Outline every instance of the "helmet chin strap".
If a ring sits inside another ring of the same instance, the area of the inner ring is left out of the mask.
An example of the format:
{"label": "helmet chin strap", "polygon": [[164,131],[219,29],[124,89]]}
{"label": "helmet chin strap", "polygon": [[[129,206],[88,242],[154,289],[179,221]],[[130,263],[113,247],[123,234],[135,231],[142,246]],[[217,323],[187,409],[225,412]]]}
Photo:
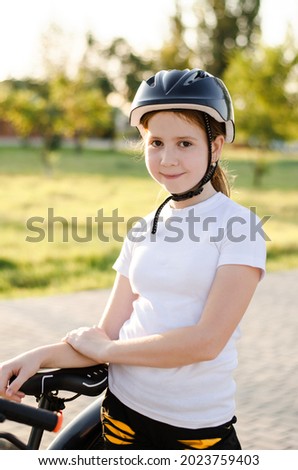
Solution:
{"label": "helmet chin strap", "polygon": [[215,172],[217,166],[217,162],[213,162],[209,167],[205,175],[199,183],[192,189],[183,193],[176,194],[174,193],[171,194],[171,199],[175,201],[181,201],[189,199],[197,195],[202,193],[205,184],[211,180]]}
{"label": "helmet chin strap", "polygon": [[211,180],[215,172],[217,165],[217,161],[212,163],[212,133],[208,116],[205,112],[204,114],[205,126],[207,135],[208,147],[208,160],[209,164],[204,176],[195,187],[185,192],[177,194],[173,193],[169,196],[163,202],[158,208],[155,213],[151,233],[156,234],[159,216],[163,208],[170,200],[179,201],[183,201],[189,199],[202,193],[205,184]]}
{"label": "helmet chin strap", "polygon": [[163,202],[158,208],[155,213],[151,233],[156,234],[159,216],[163,208],[170,200],[179,201],[183,201],[191,198],[202,193],[204,186],[207,182],[211,180],[215,172],[217,166],[217,162],[210,165],[205,175],[201,181],[192,189],[183,193],[176,194],[174,193],[167,197]]}

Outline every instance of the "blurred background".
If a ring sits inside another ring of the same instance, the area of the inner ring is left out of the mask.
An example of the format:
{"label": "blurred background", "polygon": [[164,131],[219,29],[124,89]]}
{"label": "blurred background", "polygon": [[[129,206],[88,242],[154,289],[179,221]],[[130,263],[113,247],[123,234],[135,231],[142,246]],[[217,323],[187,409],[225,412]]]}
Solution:
{"label": "blurred background", "polygon": [[163,197],[158,186],[148,177],[140,153],[134,145],[138,135],[128,125],[129,105],[141,80],[149,77],[159,69],[182,68],[202,68],[222,78],[228,86],[234,101],[236,118],[236,142],[225,147],[223,162],[231,178],[233,199],[255,210],[263,220],[268,242],[268,271],[298,269],[298,4],[296,0],[170,0],[143,2],[136,0],[114,0],[110,2],[58,0],[11,0],[1,5],[0,32],[0,298],[23,297],[110,287],[114,276],[111,267],[121,247],[121,241],[135,217],[141,217],[153,210]]}

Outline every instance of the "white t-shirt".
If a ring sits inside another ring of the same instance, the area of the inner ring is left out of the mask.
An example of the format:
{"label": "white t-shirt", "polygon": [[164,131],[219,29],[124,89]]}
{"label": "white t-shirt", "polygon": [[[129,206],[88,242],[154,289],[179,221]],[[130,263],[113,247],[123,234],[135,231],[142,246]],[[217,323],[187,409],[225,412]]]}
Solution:
{"label": "white t-shirt", "polygon": [[[113,267],[123,275],[129,278],[133,292],[138,294],[131,316],[122,326],[119,336],[122,340],[161,333],[177,328],[193,325],[199,321],[210,289],[218,267],[225,264],[239,264],[259,267],[264,274],[266,253],[265,240],[260,221],[254,213],[234,202],[221,193],[216,193],[213,197],[199,203],[182,209],[171,208],[169,202],[161,212],[156,235],[152,235],[151,230],[154,213],[152,213],[135,226],[126,238],[119,257]],[[239,335],[238,327],[225,347],[215,359],[177,368],[159,368],[121,365],[111,364],[109,370],[109,387],[119,400],[136,411],[153,419],[176,426],[194,429],[220,425],[230,420],[235,412],[234,396],[235,392],[235,385],[232,374],[237,364],[237,354],[235,342]]]}

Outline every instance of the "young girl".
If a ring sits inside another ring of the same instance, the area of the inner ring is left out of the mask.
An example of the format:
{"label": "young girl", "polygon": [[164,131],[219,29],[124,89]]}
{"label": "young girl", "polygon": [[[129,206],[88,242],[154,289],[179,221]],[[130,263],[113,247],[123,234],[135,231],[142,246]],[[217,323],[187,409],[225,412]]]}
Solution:
{"label": "young girl", "polygon": [[[68,333],[61,342],[33,350],[2,364],[0,371],[0,394],[18,401],[24,396],[19,390],[22,383],[39,369],[45,367],[79,367],[105,362],[109,363],[109,386],[102,407],[103,430],[107,449],[241,449],[235,430],[235,385],[232,375],[237,364],[236,341],[239,335],[239,323],[265,270],[265,242],[254,213],[230,200],[228,184],[218,163],[224,143],[234,140],[233,109],[229,93],[221,80],[201,70],[162,71],[141,84],[132,105],[131,124],[139,129],[144,141],[146,162],[149,173],[170,195],[157,211],[149,215],[127,235],[121,253],[114,266],[117,275],[108,304],[98,326],[81,328]],[[8,386],[9,378],[16,374],[16,379]]]}

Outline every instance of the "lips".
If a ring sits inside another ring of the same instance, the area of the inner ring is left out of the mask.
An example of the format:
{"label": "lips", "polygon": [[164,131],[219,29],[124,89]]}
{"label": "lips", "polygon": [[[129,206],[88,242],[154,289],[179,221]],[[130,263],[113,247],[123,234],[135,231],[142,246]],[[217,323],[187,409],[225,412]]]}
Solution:
{"label": "lips", "polygon": [[167,179],[176,179],[183,175],[185,173],[175,174],[167,174],[161,173],[162,176]]}

